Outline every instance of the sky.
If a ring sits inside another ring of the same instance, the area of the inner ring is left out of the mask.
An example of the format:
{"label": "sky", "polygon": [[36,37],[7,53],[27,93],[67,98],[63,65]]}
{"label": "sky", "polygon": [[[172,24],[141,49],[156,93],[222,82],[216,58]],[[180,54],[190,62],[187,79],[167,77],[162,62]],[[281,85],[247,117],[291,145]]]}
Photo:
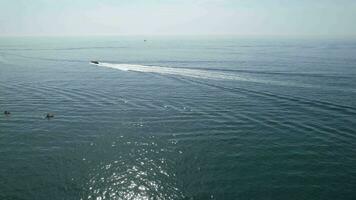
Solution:
{"label": "sky", "polygon": [[10,36],[27,35],[160,35],[248,35],[257,36],[261,35],[292,36],[356,36],[356,0],[0,0],[0,35]]}

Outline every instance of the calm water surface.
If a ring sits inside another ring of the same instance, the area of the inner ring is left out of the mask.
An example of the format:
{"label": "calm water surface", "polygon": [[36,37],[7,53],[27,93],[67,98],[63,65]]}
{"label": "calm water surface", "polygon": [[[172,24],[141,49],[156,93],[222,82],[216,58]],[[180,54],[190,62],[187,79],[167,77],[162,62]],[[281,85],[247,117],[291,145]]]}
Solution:
{"label": "calm water surface", "polygon": [[[356,199],[356,40],[277,39],[187,37],[118,37],[26,38],[0,38],[0,199],[175,199]],[[55,117],[49,120],[43,119],[47,112],[54,113]],[[98,65],[88,64],[91,59],[103,61]],[[8,117],[2,113],[6,110],[12,112]]]}

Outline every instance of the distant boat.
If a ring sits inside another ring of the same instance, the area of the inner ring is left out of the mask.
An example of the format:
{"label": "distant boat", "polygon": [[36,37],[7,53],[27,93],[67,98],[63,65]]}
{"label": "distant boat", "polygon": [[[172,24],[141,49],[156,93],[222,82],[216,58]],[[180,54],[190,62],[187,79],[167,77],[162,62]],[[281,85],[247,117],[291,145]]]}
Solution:
{"label": "distant boat", "polygon": [[54,118],[54,114],[50,113],[47,113],[46,117],[44,118],[49,119]]}
{"label": "distant boat", "polygon": [[99,62],[97,61],[90,61],[90,63],[95,64],[99,64]]}

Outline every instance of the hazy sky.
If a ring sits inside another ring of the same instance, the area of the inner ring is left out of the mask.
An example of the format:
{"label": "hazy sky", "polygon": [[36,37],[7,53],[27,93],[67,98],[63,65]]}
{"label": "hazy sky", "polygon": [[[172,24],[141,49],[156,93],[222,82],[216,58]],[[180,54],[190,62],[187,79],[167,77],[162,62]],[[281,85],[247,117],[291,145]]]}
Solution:
{"label": "hazy sky", "polygon": [[225,34],[250,35],[320,35],[331,36],[356,35],[356,0],[0,0],[0,35],[101,35],[124,34]]}

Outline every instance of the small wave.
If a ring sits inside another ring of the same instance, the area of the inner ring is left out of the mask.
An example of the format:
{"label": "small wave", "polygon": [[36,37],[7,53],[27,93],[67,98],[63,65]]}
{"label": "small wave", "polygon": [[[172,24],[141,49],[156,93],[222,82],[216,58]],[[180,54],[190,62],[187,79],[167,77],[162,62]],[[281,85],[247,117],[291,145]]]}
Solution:
{"label": "small wave", "polygon": [[7,61],[1,53],[0,54],[0,63],[7,63]]}
{"label": "small wave", "polygon": [[69,59],[65,59],[49,58],[41,57],[27,56],[18,54],[8,53],[0,52],[3,54],[1,55],[12,56],[28,59],[40,60],[45,61],[61,62],[65,62],[82,63],[87,61],[85,60],[81,60]]}

